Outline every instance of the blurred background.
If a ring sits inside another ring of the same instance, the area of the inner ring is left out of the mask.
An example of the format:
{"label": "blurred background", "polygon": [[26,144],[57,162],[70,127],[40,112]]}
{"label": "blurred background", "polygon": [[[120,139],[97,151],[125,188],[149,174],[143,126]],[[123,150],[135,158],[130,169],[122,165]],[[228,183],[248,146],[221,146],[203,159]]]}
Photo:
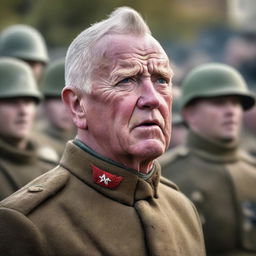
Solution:
{"label": "blurred background", "polygon": [[1,5],[0,12],[0,31],[9,26],[17,23],[26,24],[33,26],[40,31],[45,38],[49,51],[51,60],[64,56],[66,51],[67,47],[77,34],[90,25],[104,18],[115,8],[119,6],[129,6],[134,8],[139,11],[146,20],[150,27],[154,36],[161,42],[176,67],[176,77],[177,83],[186,71],[192,67],[201,63],[211,61],[219,61],[226,62],[236,67],[240,66],[241,60],[251,58],[256,54],[255,39],[256,25],[256,0],[160,0],[156,1],[148,0],[64,0],[57,1],[49,0],[0,0]]}

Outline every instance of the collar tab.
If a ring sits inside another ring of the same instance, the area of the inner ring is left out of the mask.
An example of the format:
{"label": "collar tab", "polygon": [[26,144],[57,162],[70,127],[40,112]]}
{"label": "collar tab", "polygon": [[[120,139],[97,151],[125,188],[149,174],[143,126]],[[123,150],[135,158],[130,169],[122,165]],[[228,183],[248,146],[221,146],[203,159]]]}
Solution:
{"label": "collar tab", "polygon": [[110,188],[108,189],[113,189],[117,188],[124,178],[125,177],[115,175],[108,172],[100,169],[94,165],[92,165],[92,175],[94,183],[95,183],[103,187]]}

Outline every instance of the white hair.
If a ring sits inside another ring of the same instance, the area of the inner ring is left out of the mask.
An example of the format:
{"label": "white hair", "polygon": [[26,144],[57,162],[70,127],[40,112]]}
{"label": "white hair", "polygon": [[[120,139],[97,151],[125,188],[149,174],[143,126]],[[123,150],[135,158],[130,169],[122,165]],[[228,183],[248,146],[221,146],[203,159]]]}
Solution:
{"label": "white hair", "polygon": [[66,86],[70,86],[78,88],[83,90],[88,93],[92,92],[91,91],[91,80],[90,78],[93,71],[94,59],[95,46],[98,41],[104,36],[108,34],[129,34],[138,35],[142,36],[147,34],[152,35],[149,28],[141,16],[138,12],[129,7],[120,7],[111,13],[108,18],[100,22],[96,23],[92,25],[87,29],[80,33],[73,41],[69,47],[67,52],[65,64],[65,82]]}

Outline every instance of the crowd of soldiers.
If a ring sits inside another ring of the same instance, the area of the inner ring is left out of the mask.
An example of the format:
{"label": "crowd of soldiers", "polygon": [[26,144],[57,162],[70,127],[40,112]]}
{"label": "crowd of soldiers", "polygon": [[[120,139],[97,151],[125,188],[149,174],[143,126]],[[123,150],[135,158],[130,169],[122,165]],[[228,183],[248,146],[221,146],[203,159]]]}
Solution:
{"label": "crowd of soldiers", "polygon": [[[232,62],[236,53],[231,52],[225,63],[209,62],[189,67],[188,74],[184,75],[178,85],[174,84],[173,95],[172,137],[168,151],[158,159],[162,167],[162,175],[179,186],[179,189],[192,201],[198,211],[203,230],[207,255],[238,256],[251,256],[256,254],[256,132],[255,95],[250,89],[253,82],[244,76],[242,71]],[[0,173],[0,199],[4,199],[22,187],[35,178],[55,167],[59,162],[68,140],[73,139],[75,135],[75,128],[72,122],[71,117],[61,99],[61,92],[65,84],[64,77],[65,59],[59,59],[49,63],[49,59],[45,42],[43,38],[38,31],[28,25],[16,25],[6,28],[0,35]],[[31,187],[31,190],[39,191],[41,187]]]}
{"label": "crowd of soldiers", "polygon": [[49,170],[57,164],[64,149],[66,142],[74,136],[74,127],[70,116],[66,110],[61,100],[61,92],[64,86],[64,60],[62,59],[49,63],[48,51],[43,36],[35,29],[27,25],[14,25],[1,32],[0,43],[0,92],[0,110],[1,114],[0,143],[0,163],[1,175],[0,198],[2,199],[14,192],[36,177]]}

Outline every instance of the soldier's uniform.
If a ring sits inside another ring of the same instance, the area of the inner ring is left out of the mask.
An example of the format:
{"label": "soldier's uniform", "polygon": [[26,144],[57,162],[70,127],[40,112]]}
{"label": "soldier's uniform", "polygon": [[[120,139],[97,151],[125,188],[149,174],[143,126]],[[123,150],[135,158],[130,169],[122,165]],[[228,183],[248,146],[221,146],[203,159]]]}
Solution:
{"label": "soldier's uniform", "polygon": [[245,129],[242,134],[241,138],[241,142],[242,146],[247,152],[254,157],[256,157],[256,137],[253,133],[246,129]]}
{"label": "soldier's uniform", "polygon": [[[199,213],[203,228],[205,239],[207,255],[215,256],[219,255],[224,256],[256,256],[256,161],[239,147],[236,139],[230,142],[220,142],[215,139],[207,137],[189,128],[189,133],[187,139],[186,144],[178,147],[167,153],[164,157],[161,163],[164,176],[176,183],[184,194],[188,196],[194,203]],[[185,80],[182,86],[182,108],[186,107],[189,103],[198,98],[208,98],[222,96],[235,95],[240,98],[242,106],[245,110],[251,108],[254,103],[254,97],[249,93],[244,81],[236,71],[224,65],[216,64],[206,64],[191,71]]]}
{"label": "soldier's uniform", "polygon": [[[155,162],[153,170],[146,175],[125,167],[120,164],[99,155],[78,140],[68,143],[59,166],[35,180],[8,198],[1,202],[0,217],[1,230],[0,235],[0,255],[35,255],[39,256],[48,255],[95,255],[125,255],[141,256],[145,255],[178,256],[198,256],[205,255],[202,234],[197,214],[192,204],[179,192],[174,184],[160,177],[159,163]],[[15,246],[12,245],[15,238]]]}
{"label": "soldier's uniform", "polygon": [[48,123],[44,123],[40,122],[41,125],[36,127],[33,131],[32,136],[35,141],[39,144],[39,143],[48,148],[51,149],[57,153],[57,159],[60,159],[64,151],[65,147],[67,141],[73,138],[74,138],[74,130],[65,131],[53,126]]}
{"label": "soldier's uniform", "polygon": [[28,146],[26,150],[20,150],[16,148],[11,145],[6,143],[0,139],[0,199],[3,199],[22,187],[30,181],[56,166],[57,160],[58,160],[56,152],[48,148],[42,147],[37,145],[31,141],[28,142]]}
{"label": "soldier's uniform", "polygon": [[256,161],[244,151],[240,151],[237,144],[232,144],[228,145],[214,142],[204,138],[190,131],[188,137],[187,144],[179,147],[168,153],[169,162],[162,166],[164,176],[178,184],[179,188],[194,202],[199,213],[203,226],[207,251],[212,255],[248,256],[256,255],[256,194],[255,190],[256,178]]}

